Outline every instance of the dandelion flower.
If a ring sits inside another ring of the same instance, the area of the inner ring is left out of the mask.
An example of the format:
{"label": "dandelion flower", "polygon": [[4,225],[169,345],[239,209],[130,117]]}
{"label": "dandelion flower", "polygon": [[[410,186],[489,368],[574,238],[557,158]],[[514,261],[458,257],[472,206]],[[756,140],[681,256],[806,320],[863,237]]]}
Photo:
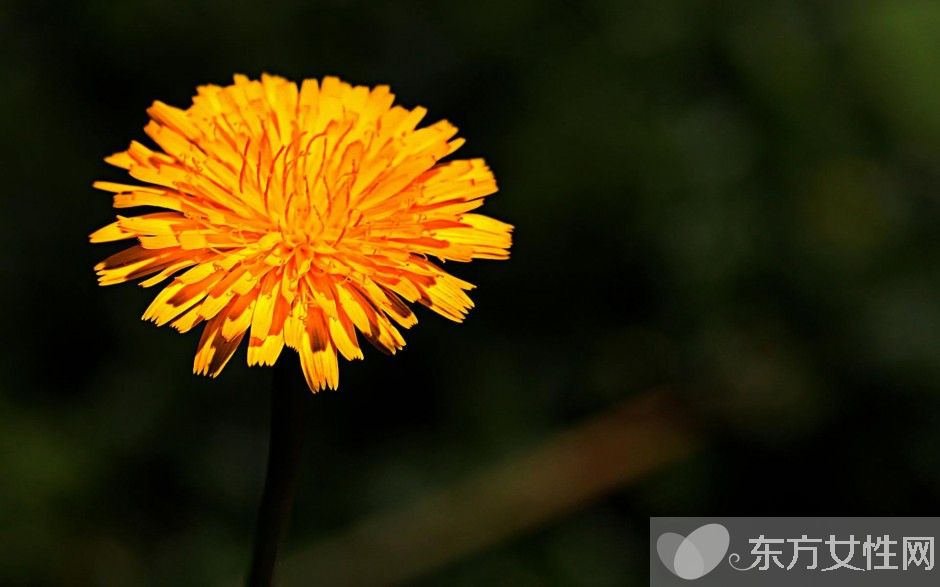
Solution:
{"label": "dandelion flower", "polygon": [[133,141],[127,150],[105,158],[108,163],[126,170],[140,185],[96,181],[95,188],[114,193],[114,208],[151,208],[137,215],[117,215],[116,221],[90,234],[94,243],[136,239],[136,244],[105,259],[95,267],[102,286],[140,279],[145,288],[169,281],[146,310],[142,318],[185,332],[203,326],[194,361],[194,373],[217,376],[246,336],[248,365],[274,365],[285,345],[297,351],[310,390],[338,387],[338,353],[348,360],[363,358],[358,334],[385,353],[394,353],[406,344],[398,328],[411,328],[417,320],[408,303],[418,302],[450,320],[461,321],[473,304],[466,292],[474,286],[444,271],[437,262],[508,258],[512,226],[472,211],[498,189],[493,175],[482,159],[441,161],[464,143],[447,120],[417,128],[427,110],[395,106],[388,87],[352,86],[333,77],[296,83],[264,74],[259,82],[237,74],[231,86],[199,86],[189,109],[182,110],[157,101],[147,110],[151,119],[144,129],[159,149]]}

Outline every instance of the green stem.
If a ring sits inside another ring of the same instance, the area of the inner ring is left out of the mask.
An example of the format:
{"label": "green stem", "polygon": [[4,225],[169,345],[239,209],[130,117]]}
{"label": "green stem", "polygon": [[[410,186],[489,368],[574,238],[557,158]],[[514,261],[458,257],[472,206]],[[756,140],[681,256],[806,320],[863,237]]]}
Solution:
{"label": "green stem", "polygon": [[252,561],[247,587],[270,587],[273,582],[278,546],[287,529],[296,486],[297,475],[300,467],[305,427],[307,404],[311,395],[300,375],[301,371],[294,353],[285,353],[275,365],[271,395],[270,437],[266,478],[258,513]]}

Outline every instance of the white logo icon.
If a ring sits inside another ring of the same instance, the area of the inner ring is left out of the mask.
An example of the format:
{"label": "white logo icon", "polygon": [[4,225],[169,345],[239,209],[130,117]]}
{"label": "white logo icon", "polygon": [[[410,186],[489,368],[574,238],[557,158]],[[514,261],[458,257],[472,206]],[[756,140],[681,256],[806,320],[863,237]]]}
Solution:
{"label": "white logo icon", "polygon": [[686,537],[676,533],[668,532],[661,535],[657,541],[657,552],[665,567],[682,579],[691,580],[698,579],[709,573],[722,561],[729,546],[730,538],[728,530],[720,524],[714,523],[705,525],[693,531]]}

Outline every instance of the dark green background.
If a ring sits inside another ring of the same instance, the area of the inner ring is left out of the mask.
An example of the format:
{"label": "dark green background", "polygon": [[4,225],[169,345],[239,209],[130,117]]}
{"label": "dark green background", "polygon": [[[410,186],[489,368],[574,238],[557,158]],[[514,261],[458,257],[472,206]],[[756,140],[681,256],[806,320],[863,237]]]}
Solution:
{"label": "dark green background", "polygon": [[98,289],[91,266],[114,249],[86,244],[88,233],[111,220],[110,197],[89,187],[94,179],[120,179],[101,159],[142,136],[146,108],[154,98],[185,107],[197,84],[229,82],[232,73],[278,73],[296,80],[334,74],[357,84],[389,83],[403,104],[428,106],[431,120],[447,117],[469,141],[461,156],[486,156],[502,187],[482,210],[517,226],[511,261],[453,265],[454,273],[479,285],[470,319],[459,327],[423,310],[402,354],[391,359],[369,349],[365,361],[341,364],[341,391],[317,396],[289,551],[342,530],[361,516],[401,506],[435,488],[444,487],[650,387],[665,388],[685,401],[707,438],[703,452],[562,518],[418,579],[415,585],[642,585],[646,582],[648,514],[934,514],[940,497],[940,245],[940,3],[931,0],[785,1],[605,1],[578,3],[489,0],[462,3],[306,2],[0,2],[0,190],[0,317],[4,342],[0,363],[0,585],[208,585],[244,571],[264,464],[270,370],[246,368],[242,349],[217,381],[189,374],[197,338],[138,320],[153,294],[132,285]]}

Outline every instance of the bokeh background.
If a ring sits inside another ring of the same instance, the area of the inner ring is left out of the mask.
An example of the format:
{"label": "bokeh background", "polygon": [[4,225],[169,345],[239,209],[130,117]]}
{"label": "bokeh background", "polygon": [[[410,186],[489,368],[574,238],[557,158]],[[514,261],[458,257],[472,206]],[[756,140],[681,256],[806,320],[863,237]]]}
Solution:
{"label": "bokeh background", "polygon": [[[939,514],[940,451],[940,3],[930,0],[786,1],[604,0],[576,3],[488,0],[440,3],[155,1],[1,1],[0,159],[3,173],[0,225],[0,324],[5,340],[0,358],[0,585],[217,585],[244,572],[264,469],[270,370],[246,368],[243,349],[215,382],[189,374],[198,334],[181,335],[138,320],[154,292],[129,285],[98,289],[91,266],[112,249],[87,244],[87,234],[112,219],[109,195],[90,189],[92,180],[122,177],[100,159],[144,135],[145,109],[154,98],[185,107],[197,84],[229,82],[231,74],[272,72],[296,79],[334,74],[360,84],[388,83],[404,105],[427,105],[430,119],[448,118],[469,140],[461,156],[486,156],[501,184],[482,211],[517,225],[511,262],[454,265],[455,273],[477,284],[475,311],[458,327],[423,310],[403,353],[391,359],[367,348],[366,361],[341,365],[341,390],[316,396],[287,556],[334,539],[370,516],[393,512],[527,454],[568,431],[646,393],[666,395],[697,436],[695,449],[524,529],[468,549],[401,581],[408,585],[645,585],[648,515]],[[386,541],[415,539],[407,526]]]}

